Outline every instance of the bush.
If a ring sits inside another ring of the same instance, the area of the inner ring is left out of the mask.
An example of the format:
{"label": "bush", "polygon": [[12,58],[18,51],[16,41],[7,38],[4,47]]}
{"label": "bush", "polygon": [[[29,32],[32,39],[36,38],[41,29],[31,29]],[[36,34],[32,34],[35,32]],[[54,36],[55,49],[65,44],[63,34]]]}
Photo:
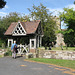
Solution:
{"label": "bush", "polygon": [[0,41],[0,47],[2,47],[2,45],[3,41],[1,39]]}
{"label": "bush", "polygon": [[28,57],[29,58],[33,58],[33,54],[29,54]]}
{"label": "bush", "polygon": [[6,56],[11,56],[12,54],[11,50],[9,50],[3,55]]}
{"label": "bush", "polygon": [[5,48],[5,44],[6,45],[5,41],[4,41],[0,39],[0,47]]}

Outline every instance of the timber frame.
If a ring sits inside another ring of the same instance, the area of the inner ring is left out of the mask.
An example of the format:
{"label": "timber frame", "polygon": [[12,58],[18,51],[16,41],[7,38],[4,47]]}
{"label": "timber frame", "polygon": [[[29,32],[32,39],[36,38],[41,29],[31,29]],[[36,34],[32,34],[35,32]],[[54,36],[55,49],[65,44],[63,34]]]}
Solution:
{"label": "timber frame", "polygon": [[[9,46],[9,42],[11,42],[11,44],[12,44],[14,40],[16,40],[17,44],[20,46],[21,43],[19,41],[22,36],[25,40],[27,36],[29,40],[29,43],[26,44],[26,43],[23,44],[28,46],[28,52],[32,53],[36,53],[36,49],[41,46],[42,46],[42,42],[43,32],[41,25],[41,21],[39,20],[35,20],[37,21],[33,21],[27,22],[29,21],[25,22],[21,22],[21,21],[11,23],[11,24],[5,33],[5,35],[9,38],[8,41],[8,48]],[[23,45],[24,49],[26,49],[25,46],[24,47]],[[27,50],[26,51],[27,53]],[[19,52],[20,52],[20,51],[19,50]],[[15,39],[14,39],[14,38],[15,38]]]}

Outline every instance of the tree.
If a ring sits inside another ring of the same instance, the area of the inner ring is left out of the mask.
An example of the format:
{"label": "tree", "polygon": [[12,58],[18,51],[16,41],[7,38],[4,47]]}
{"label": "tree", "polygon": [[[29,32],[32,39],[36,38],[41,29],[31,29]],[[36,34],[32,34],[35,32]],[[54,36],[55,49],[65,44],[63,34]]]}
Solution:
{"label": "tree", "polygon": [[0,9],[4,7],[6,5],[6,1],[2,0],[0,0]]}
{"label": "tree", "polygon": [[0,20],[0,27],[4,29],[4,31],[7,30],[7,29],[12,22],[17,22],[18,20],[22,21],[25,20],[29,21],[29,17],[27,15],[23,15],[23,17],[20,13],[12,12],[10,13],[1,19]]}
{"label": "tree", "polygon": [[5,32],[11,23],[12,22],[17,22],[19,20],[23,20],[23,18],[21,18],[21,14],[14,12],[12,12],[10,13],[4,17],[0,20],[1,21],[0,26],[1,29],[2,27],[4,30]]}
{"label": "tree", "polygon": [[74,3],[75,5],[75,0]]}
{"label": "tree", "polygon": [[41,20],[41,24],[44,32],[43,43],[44,47],[46,44],[48,47],[49,43],[55,42],[56,38],[55,32],[56,28],[56,21],[55,23],[54,18],[51,14],[50,12],[49,14],[49,10],[44,6],[42,5],[44,4],[40,4],[39,6],[32,5],[34,6],[30,9],[29,7],[28,10],[30,11],[31,17],[33,20]]}
{"label": "tree", "polygon": [[67,27],[67,31],[66,29],[64,33],[63,31],[64,37],[64,42],[69,46],[74,46],[75,44],[75,10],[72,9],[74,8],[68,9],[70,8],[64,8],[64,12],[60,14],[62,15],[60,15],[62,22],[63,20]]}
{"label": "tree", "polygon": [[30,21],[30,19],[29,15],[25,15],[24,13],[23,20],[22,22]]}

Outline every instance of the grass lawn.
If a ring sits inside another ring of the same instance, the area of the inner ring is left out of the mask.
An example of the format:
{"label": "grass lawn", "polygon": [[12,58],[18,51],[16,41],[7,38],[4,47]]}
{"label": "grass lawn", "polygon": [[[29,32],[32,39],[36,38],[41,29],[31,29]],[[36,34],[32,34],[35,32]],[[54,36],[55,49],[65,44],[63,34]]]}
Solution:
{"label": "grass lawn", "polygon": [[52,64],[58,65],[61,66],[70,68],[75,69],[75,60],[67,60],[55,59],[51,59],[39,58],[32,58],[28,60],[31,60],[41,62]]}
{"label": "grass lawn", "polygon": [[[75,51],[75,47],[67,47],[67,50],[66,47],[63,47],[63,50],[71,51]],[[52,47],[52,50],[61,50],[61,47],[55,47],[57,48]]]}
{"label": "grass lawn", "polygon": [[[67,47],[67,50],[66,47],[63,46],[63,51],[75,51],[75,47]],[[53,47],[50,49],[55,50],[61,50],[61,47]],[[45,49],[45,47],[40,47],[37,49]],[[47,51],[49,49],[47,46]]]}

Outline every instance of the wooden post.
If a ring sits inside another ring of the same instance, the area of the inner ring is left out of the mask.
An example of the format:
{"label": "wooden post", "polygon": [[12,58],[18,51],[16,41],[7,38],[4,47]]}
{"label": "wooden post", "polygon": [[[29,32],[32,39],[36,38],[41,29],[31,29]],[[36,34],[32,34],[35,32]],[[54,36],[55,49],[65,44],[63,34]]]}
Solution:
{"label": "wooden post", "polygon": [[36,39],[34,38],[35,39],[30,39],[30,53],[36,53]]}

